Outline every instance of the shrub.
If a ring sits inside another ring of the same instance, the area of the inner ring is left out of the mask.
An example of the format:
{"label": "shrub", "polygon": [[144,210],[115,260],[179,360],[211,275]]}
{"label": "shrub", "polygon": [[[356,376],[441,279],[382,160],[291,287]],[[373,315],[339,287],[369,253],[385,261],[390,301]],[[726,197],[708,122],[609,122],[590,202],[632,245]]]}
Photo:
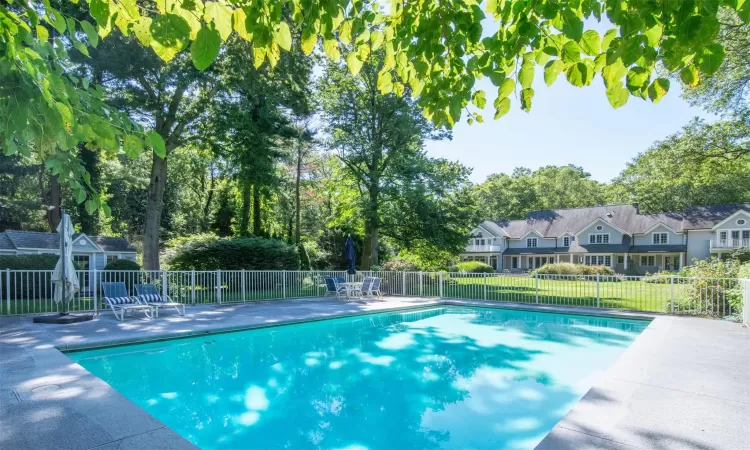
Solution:
{"label": "shrub", "polygon": [[134,261],[129,260],[125,259],[117,259],[113,261],[106,264],[103,270],[109,270],[130,271],[134,270],[136,271],[142,268]]}
{"label": "shrub", "polygon": [[477,261],[465,261],[457,264],[450,270],[454,272],[477,273],[494,273],[495,271],[491,266],[485,263]]}
{"label": "shrub", "polygon": [[533,271],[532,273],[543,275],[605,275],[610,276],[615,274],[614,270],[606,266],[592,266],[562,262],[563,263],[557,263],[547,264]]}
{"label": "shrub", "polygon": [[274,239],[255,237],[238,237],[232,238],[189,240],[169,252],[167,263],[172,270],[274,270],[300,270],[300,257],[296,247]]}
{"label": "shrub", "polygon": [[386,271],[409,272],[413,272],[419,270],[416,264],[407,260],[400,258],[396,258],[391,260],[384,263],[380,266],[380,270]]}
{"label": "shrub", "polygon": [[713,258],[707,261],[697,261],[683,270],[684,276],[692,277],[686,280],[681,280],[682,286],[682,293],[675,301],[677,307],[684,312],[694,312],[698,314],[719,317],[730,313],[730,309],[735,314],[739,313],[742,307],[741,289],[736,279],[742,274],[750,271],[736,259],[724,261]]}
{"label": "shrub", "polygon": [[21,270],[53,270],[60,256],[49,254],[41,254],[37,255],[0,256],[0,269]]}

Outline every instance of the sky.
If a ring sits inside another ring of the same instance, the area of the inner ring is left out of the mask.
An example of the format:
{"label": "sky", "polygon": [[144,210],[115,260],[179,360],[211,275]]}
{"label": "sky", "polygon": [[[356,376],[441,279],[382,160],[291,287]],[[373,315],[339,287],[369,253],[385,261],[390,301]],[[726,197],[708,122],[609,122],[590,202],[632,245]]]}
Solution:
{"label": "sky", "polygon": [[[616,110],[609,105],[601,77],[598,73],[589,87],[578,88],[568,84],[563,72],[550,88],[543,81],[543,67],[537,66],[533,87],[535,92],[530,113],[520,110],[520,101],[511,93],[512,111],[495,122],[493,104],[497,89],[487,78],[479,81],[475,87],[484,90],[487,96],[487,107],[483,113],[484,123],[468,125],[464,119],[454,127],[452,140],[427,142],[426,148],[429,155],[454,160],[473,168],[472,181],[478,183],[484,181],[489,174],[502,172],[509,173],[516,167],[537,168],[548,165],[563,165],[572,164],[583,167],[596,181],[607,182],[619,174],[626,164],[657,141],[677,132],[695,116],[713,118],[698,108],[692,107],[682,98],[679,83],[673,80],[668,94],[657,105],[631,96],[627,104]],[[611,25],[603,19],[603,23],[586,20],[585,29],[595,29],[602,35]],[[491,32],[492,23],[484,20],[485,35]]]}

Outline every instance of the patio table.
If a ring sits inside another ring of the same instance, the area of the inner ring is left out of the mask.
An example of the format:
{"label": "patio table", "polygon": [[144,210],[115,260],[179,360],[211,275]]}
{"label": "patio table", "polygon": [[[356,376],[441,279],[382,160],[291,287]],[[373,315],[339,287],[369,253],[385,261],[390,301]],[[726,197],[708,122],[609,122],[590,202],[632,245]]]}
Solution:
{"label": "patio table", "polygon": [[346,289],[346,294],[347,298],[359,298],[356,292],[361,289],[362,282],[347,282],[338,284],[342,286]]}

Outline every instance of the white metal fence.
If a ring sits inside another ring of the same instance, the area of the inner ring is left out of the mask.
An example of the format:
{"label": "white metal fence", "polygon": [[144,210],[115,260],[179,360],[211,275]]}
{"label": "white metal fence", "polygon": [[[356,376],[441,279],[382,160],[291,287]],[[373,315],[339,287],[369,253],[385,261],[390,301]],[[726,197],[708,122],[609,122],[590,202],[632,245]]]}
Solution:
{"label": "white metal fence", "polygon": [[[135,294],[134,284],[149,283],[176,301],[189,305],[246,302],[293,298],[309,298],[325,296],[325,276],[344,277],[351,281],[360,280],[366,276],[376,276],[382,278],[381,289],[384,295],[529,303],[552,305],[618,309],[718,317],[742,315],[747,324],[750,308],[741,306],[750,304],[750,281],[704,278],[573,275],[484,274],[433,272],[361,272],[349,277],[342,271],[125,271],[94,271],[79,272],[80,290],[69,302],[70,311],[100,311],[103,306],[101,282],[123,281],[130,293]],[[53,299],[52,271],[27,271],[5,270],[0,272],[0,315],[13,315],[58,312],[60,307]]]}
{"label": "white metal fence", "polygon": [[743,309],[742,318],[743,323],[746,327],[750,327],[750,279],[744,279],[740,281],[742,288]]}

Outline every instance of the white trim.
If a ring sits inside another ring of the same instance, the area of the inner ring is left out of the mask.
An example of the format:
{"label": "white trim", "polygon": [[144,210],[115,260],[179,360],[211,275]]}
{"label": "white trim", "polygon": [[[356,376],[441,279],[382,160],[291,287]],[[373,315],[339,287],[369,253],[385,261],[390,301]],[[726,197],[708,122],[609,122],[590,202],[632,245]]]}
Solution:
{"label": "white trim", "polygon": [[570,231],[566,231],[568,230],[565,231],[556,237],[560,238],[564,237],[566,235],[575,236],[575,234]]}
{"label": "white trim", "polygon": [[75,247],[76,242],[78,242],[81,238],[85,238],[94,248],[98,249],[98,252],[104,252],[104,250],[100,247],[92,240],[86,235],[82,232],[78,237],[72,241],[72,243]]}
{"label": "white trim", "polygon": [[593,221],[586,226],[580,230],[574,235],[577,237],[587,230],[593,225],[597,222],[600,221],[616,230],[617,231],[624,235],[631,235],[631,233],[625,231],[616,226],[600,217],[598,217]]}
{"label": "white trim", "polygon": [[662,226],[672,231],[673,233],[678,234],[683,234],[683,231],[680,231],[676,230],[669,226],[661,222],[659,222],[648,229],[641,233],[633,233],[635,234],[642,235],[646,235],[650,233],[655,229],[661,226]]}
{"label": "white trim", "polygon": [[[563,236],[559,239],[562,239],[562,247],[570,247],[571,244],[573,240],[574,236],[568,235],[564,236]],[[568,240],[568,245],[565,245],[565,241],[566,237]]]}
{"label": "white trim", "polygon": [[[538,242],[538,238],[536,237],[527,237],[526,240],[526,248],[539,248]],[[534,239],[535,245],[531,246],[529,244],[529,240],[532,240],[530,239]]]}
{"label": "white trim", "polygon": [[741,210],[739,210],[734,213],[728,217],[711,228],[713,230],[715,230],[719,228],[727,222],[731,220],[737,216],[742,214],[747,216],[749,220],[750,219],[750,215],[747,211]]}

